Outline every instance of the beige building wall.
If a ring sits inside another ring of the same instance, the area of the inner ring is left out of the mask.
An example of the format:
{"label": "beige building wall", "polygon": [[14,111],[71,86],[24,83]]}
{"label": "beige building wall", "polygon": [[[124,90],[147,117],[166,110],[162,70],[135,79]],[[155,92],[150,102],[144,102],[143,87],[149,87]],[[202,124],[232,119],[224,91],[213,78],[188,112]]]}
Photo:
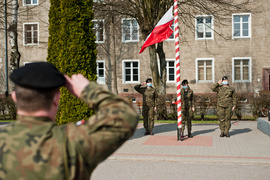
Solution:
{"label": "beige building wall", "polygon": [[[269,29],[270,10],[269,12],[270,2],[267,0],[261,0],[262,5],[260,8],[261,13],[251,13],[251,38],[243,39],[232,39],[232,21],[231,17],[225,26],[218,26],[214,18],[214,30],[222,33],[228,40],[226,40],[214,33],[214,40],[195,40],[195,32],[191,31],[186,31],[185,42],[180,41],[180,53],[181,75],[181,80],[188,79],[191,87],[195,93],[210,93],[211,91],[209,87],[213,82],[203,83],[197,81],[196,74],[196,58],[208,58],[213,59],[214,64],[213,83],[216,83],[222,76],[227,75],[232,86],[235,87],[237,92],[254,92],[263,89],[264,85],[269,88],[269,75],[263,73],[269,68],[270,73],[270,57],[268,50],[270,46]],[[104,60],[105,64],[105,82],[104,87],[112,91],[114,90],[114,80],[113,65],[116,60],[117,89],[120,94],[124,93],[125,95],[136,93],[133,87],[137,84],[135,83],[129,84],[123,83],[123,60],[139,60],[139,82],[144,81],[151,76],[149,55],[148,48],[142,54],[138,54],[144,41],[141,37],[139,42],[123,43],[121,39],[122,32],[121,25],[121,18],[119,20],[110,18],[105,20],[105,43],[98,44],[98,56],[97,60]],[[21,59],[20,66],[27,62],[45,61],[47,56],[48,38],[48,24],[49,0],[39,0],[39,6],[24,6],[21,0],[20,3],[18,22],[19,44],[19,50],[21,54]],[[232,57],[247,57],[251,59],[251,67],[252,77],[251,82],[232,83]],[[23,27],[24,23],[38,23],[39,35],[39,41],[38,45],[24,45]],[[166,59],[175,59],[175,53],[174,41],[164,41],[164,50],[166,54]],[[1,73],[0,80],[4,81],[4,35],[1,30],[0,39],[2,47],[0,50],[0,58],[3,60],[0,63]],[[167,93],[176,93],[176,83],[167,83]],[[4,87],[1,87],[0,93],[4,94]],[[240,12],[244,14],[249,12]]]}
{"label": "beige building wall", "polygon": [[[38,61],[46,61],[47,54],[48,40],[48,29],[49,25],[48,20],[48,13],[50,4],[48,0],[39,0],[37,5],[28,5],[28,6],[24,4],[24,0],[19,0],[18,19],[17,30],[18,28],[18,41],[19,51],[21,55],[20,62],[20,66],[22,66],[26,63]],[[34,45],[24,45],[24,24],[38,24],[38,43]],[[4,34],[4,30],[0,30],[0,41],[1,45],[0,52],[0,57],[2,60],[0,63],[0,71],[1,69],[0,78],[1,84],[0,91],[0,95],[5,93],[5,64]],[[10,51],[9,36],[8,39],[8,65],[10,62]],[[9,84],[9,94],[12,89],[12,84],[8,78]],[[10,15],[11,2],[8,5],[8,14]],[[8,22],[10,22],[11,17],[8,15]],[[10,67],[8,67],[8,74],[10,74]],[[9,27],[9,24],[6,25]]]}
{"label": "beige building wall", "polygon": [[[195,93],[212,93],[210,87],[212,83],[216,83],[224,76],[228,76],[229,80],[231,86],[235,87],[236,91],[240,93],[248,93],[257,92],[263,89],[263,84],[268,83],[268,91],[269,89],[269,74],[265,82],[263,75],[263,69],[270,67],[270,56],[267,50],[270,48],[269,27],[269,17],[270,13],[269,9],[270,5],[270,1],[263,0],[260,9],[256,9],[258,13],[250,13],[251,21],[251,33],[250,38],[245,38],[233,39],[232,34],[232,15],[224,26],[219,26],[214,18],[214,30],[223,34],[221,36],[214,32],[214,39],[210,40],[195,40],[195,32],[191,31],[187,31],[185,43],[180,41],[180,55],[181,77],[181,81],[184,79],[188,79],[190,83],[190,87],[194,90]],[[245,58],[250,59],[251,78],[250,82],[233,82],[233,58]],[[213,59],[214,64],[213,78],[214,76],[213,82],[205,83],[197,81],[196,74],[196,58],[205,59]],[[147,48],[140,56],[138,53],[143,42],[142,39],[138,46],[129,55],[126,59],[138,59],[140,62],[140,82],[151,76],[149,64],[149,54]],[[128,93],[136,93],[132,86],[137,84],[122,84],[122,64],[118,62],[118,89],[119,93],[124,93],[124,89],[128,89]],[[175,50],[173,41],[164,41],[164,48],[166,55],[166,59],[175,59]],[[167,83],[167,93],[176,93],[176,83]],[[239,12],[239,15],[247,14],[250,12]],[[199,14],[202,15],[212,15],[210,14]],[[181,30],[181,23],[180,25],[179,24]]]}

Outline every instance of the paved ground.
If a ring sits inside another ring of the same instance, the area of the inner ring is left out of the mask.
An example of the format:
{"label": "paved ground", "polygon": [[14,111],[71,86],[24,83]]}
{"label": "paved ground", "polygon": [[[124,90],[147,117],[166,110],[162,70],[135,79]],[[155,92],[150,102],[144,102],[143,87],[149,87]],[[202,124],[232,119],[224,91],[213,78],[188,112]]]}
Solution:
{"label": "paved ground", "polygon": [[219,138],[220,131],[217,124],[211,124],[207,125],[197,124],[193,124],[193,138],[186,138],[182,141],[177,141],[176,132],[177,124],[156,124],[154,130],[155,136],[143,136],[144,130],[141,123],[131,139],[125,143],[122,147],[109,157],[109,159],[128,160],[148,160],[169,161],[192,162],[208,162],[237,163],[260,164],[266,164],[270,165],[270,137],[264,134],[257,129],[257,121],[240,121],[236,122],[232,122],[232,126],[230,132],[231,138]]}
{"label": "paved ground", "polygon": [[154,130],[155,136],[144,136],[144,130],[141,123],[139,124],[135,134],[119,149],[106,160],[97,167],[92,176],[92,180],[108,179],[113,180],[131,180],[142,179],[149,180],[153,179],[157,180],[170,179],[216,179],[225,180],[229,179],[246,180],[253,179],[268,180],[270,176],[270,137],[258,130],[256,121],[238,121],[232,122],[232,127],[230,132],[231,138],[219,138],[220,133],[218,124],[193,124],[193,138],[186,138],[182,141],[177,141],[176,132],[177,124],[156,124]]}
{"label": "paved ground", "polygon": [[177,141],[176,132],[177,124],[156,124],[154,130],[155,136],[143,136],[144,130],[140,123],[133,137],[103,163],[97,167],[93,174],[92,179],[140,179],[144,177],[147,179],[178,179],[179,176],[185,177],[185,179],[269,179],[270,175],[270,137],[264,134],[257,129],[257,121],[240,121],[232,123],[232,127],[230,132],[231,138],[219,138],[220,131],[217,124],[204,125],[198,124],[193,124],[193,138],[186,138],[182,141]]}

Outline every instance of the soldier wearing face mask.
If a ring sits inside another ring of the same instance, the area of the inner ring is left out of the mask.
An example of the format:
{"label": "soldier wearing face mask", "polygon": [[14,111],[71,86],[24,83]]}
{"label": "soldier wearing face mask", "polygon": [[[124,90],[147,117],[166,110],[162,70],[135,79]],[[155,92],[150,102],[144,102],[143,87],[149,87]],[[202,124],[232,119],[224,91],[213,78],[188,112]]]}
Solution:
{"label": "soldier wearing face mask", "polygon": [[230,137],[229,132],[231,125],[231,118],[232,114],[236,107],[237,103],[236,93],[234,88],[229,86],[227,76],[225,76],[217,83],[212,85],[211,87],[212,91],[217,92],[217,99],[218,97],[217,104],[217,113],[219,117],[219,124],[221,132],[220,137],[225,137],[223,136]]}
{"label": "soldier wearing face mask", "polygon": [[[138,92],[143,95],[143,107],[142,112],[144,124],[145,131],[144,135],[154,135],[153,131],[154,125],[154,112],[156,111],[156,107],[158,95],[157,90],[153,87],[152,86],[152,80],[153,79],[149,78],[144,82],[143,82],[140,84],[135,86],[134,89]],[[145,85],[147,86],[144,86]]]}
{"label": "soldier wearing face mask", "polygon": [[191,122],[193,117],[193,113],[195,110],[195,106],[194,95],[193,91],[188,85],[188,80],[183,80],[181,84],[182,85],[181,92],[181,96],[182,102],[181,106],[182,122],[182,135],[184,135],[185,125],[187,125],[188,135],[189,138],[191,138],[193,137],[191,133],[192,126]]}

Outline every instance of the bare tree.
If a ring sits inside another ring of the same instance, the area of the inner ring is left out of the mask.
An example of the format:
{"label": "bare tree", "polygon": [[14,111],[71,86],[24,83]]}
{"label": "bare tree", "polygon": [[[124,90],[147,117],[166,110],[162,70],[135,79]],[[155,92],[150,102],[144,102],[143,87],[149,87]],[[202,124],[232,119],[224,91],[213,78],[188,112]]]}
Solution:
{"label": "bare tree", "polygon": [[11,20],[9,24],[9,32],[11,51],[10,63],[11,67],[10,66],[11,70],[12,71],[18,67],[19,67],[20,57],[21,56],[18,49],[18,38],[17,25],[18,7],[19,9],[18,0],[12,0],[12,7]]}
{"label": "bare tree", "polygon": [[[178,0],[178,11],[179,17],[180,35],[179,35],[181,42],[185,42],[185,38],[187,37],[188,31],[195,31],[194,19],[196,15],[212,15],[215,19],[216,23],[214,24],[221,26],[226,25],[231,17],[231,13],[246,12],[250,12],[253,7],[257,7],[259,3],[254,0]],[[108,0],[99,0],[95,5],[95,9],[101,14],[109,16],[112,14],[116,14],[121,16],[135,18],[140,26],[140,31],[143,39],[146,39],[160,19],[173,4],[173,0],[118,0],[114,1]],[[163,42],[148,47],[150,58],[150,66],[155,87],[157,88],[161,96],[166,96],[166,56],[163,50]],[[220,32],[213,30],[222,38],[226,39],[226,37]],[[163,107],[165,107],[165,98],[161,98],[163,102]],[[158,69],[158,58],[160,65],[160,69]],[[166,111],[162,111],[161,116]]]}

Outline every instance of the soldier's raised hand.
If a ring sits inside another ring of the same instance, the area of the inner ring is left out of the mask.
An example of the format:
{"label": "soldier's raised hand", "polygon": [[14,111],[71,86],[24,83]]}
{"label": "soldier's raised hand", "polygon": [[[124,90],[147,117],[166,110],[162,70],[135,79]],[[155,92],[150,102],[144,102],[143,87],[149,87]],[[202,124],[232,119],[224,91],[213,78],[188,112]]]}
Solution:
{"label": "soldier's raised hand", "polygon": [[141,85],[145,85],[146,83],[147,82],[142,82]]}
{"label": "soldier's raised hand", "polygon": [[77,97],[81,97],[80,96],[85,87],[89,84],[89,80],[86,78],[81,74],[75,74],[70,77],[66,75],[65,76],[66,80],[66,84],[65,86],[69,91],[72,94]]}
{"label": "soldier's raised hand", "polygon": [[222,79],[220,79],[218,83],[221,85],[222,85]]}

